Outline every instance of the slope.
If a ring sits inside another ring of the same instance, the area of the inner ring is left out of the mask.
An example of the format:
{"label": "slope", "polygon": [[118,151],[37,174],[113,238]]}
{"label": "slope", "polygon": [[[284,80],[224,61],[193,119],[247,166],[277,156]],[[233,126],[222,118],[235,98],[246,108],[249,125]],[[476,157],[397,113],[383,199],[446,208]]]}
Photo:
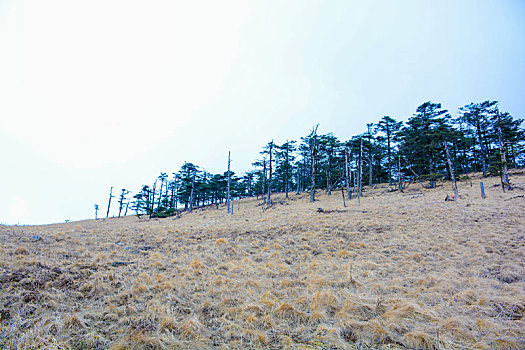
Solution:
{"label": "slope", "polygon": [[308,349],[401,348],[440,349],[478,348],[485,349],[520,349],[525,347],[525,217],[525,175],[515,172],[511,178],[517,189],[503,194],[496,178],[484,179],[488,198],[479,198],[479,180],[459,182],[461,199],[457,202],[443,201],[447,193],[452,194],[451,183],[442,183],[432,191],[414,183],[404,193],[390,192],[383,186],[367,189],[360,205],[353,199],[344,209],[339,192],[321,196],[317,202],[309,203],[307,194],[293,195],[286,201],[282,195],[275,195],[275,205],[267,210],[254,199],[245,199],[236,204],[234,216],[227,215],[224,208],[203,208],[177,218],[147,220],[134,217],[85,221],[44,226],[0,226],[0,310],[1,314],[0,347],[5,348],[147,349],[154,348],[285,348]]}

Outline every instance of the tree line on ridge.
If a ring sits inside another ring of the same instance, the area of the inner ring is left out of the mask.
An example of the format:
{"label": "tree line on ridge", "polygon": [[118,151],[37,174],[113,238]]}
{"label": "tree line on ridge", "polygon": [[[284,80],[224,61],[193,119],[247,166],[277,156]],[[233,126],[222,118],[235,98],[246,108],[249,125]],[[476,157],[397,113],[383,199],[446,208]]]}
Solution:
{"label": "tree line on ridge", "polygon": [[[417,107],[416,113],[404,123],[386,115],[379,122],[367,124],[365,132],[344,141],[340,140],[332,133],[318,134],[315,125],[307,135],[297,140],[289,140],[279,145],[272,140],[266,144],[252,164],[253,169],[238,175],[230,170],[228,157],[228,170],[221,174],[209,173],[196,164],[185,162],[178,171],[170,174],[162,172],[151,185],[144,185],[131,199],[127,198],[129,191],[123,188],[118,198],[119,217],[130,209],[138,216],[161,217],[176,215],[182,211],[191,212],[194,208],[225,203],[229,212],[234,210],[230,200],[256,196],[268,206],[272,206],[272,193],[282,192],[287,199],[290,192],[309,192],[311,201],[315,200],[316,191],[324,189],[329,196],[338,188],[344,197],[361,199],[363,185],[372,186],[379,183],[388,183],[392,191],[402,191],[409,181],[425,181],[429,187],[435,187],[438,179],[451,179],[455,186],[456,177],[473,172],[482,172],[483,176],[500,176],[503,191],[512,189],[507,169],[525,166],[525,132],[522,128],[523,119],[516,119],[508,113],[499,110],[497,101],[486,101],[478,103],[471,103],[460,108],[457,117],[453,117],[438,103],[426,102]],[[107,211],[107,218],[114,194],[111,189]],[[457,186],[454,198],[458,197]]]}

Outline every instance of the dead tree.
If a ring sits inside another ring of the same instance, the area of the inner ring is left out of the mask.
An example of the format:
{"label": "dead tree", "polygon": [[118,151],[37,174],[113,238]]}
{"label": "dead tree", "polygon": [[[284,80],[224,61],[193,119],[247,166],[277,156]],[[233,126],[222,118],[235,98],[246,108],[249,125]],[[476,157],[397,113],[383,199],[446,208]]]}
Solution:
{"label": "dead tree", "polygon": [[288,140],[286,140],[285,155],[286,168],[285,171],[285,199],[288,199],[289,185],[290,169],[290,154],[289,156],[290,148],[290,144]]}
{"label": "dead tree", "polygon": [[98,212],[99,208],[98,204],[96,204],[94,205],[95,213],[95,220],[98,220]]}
{"label": "dead tree", "polygon": [[316,146],[317,148],[316,141],[317,137],[316,132],[317,132],[318,124],[312,129],[312,131],[310,135],[310,142],[311,164],[311,185],[310,202],[316,201],[315,200],[315,186],[316,156]]}
{"label": "dead tree", "polygon": [[502,135],[502,132],[500,120],[500,113],[501,112],[497,111],[496,118],[496,126],[498,131],[498,135],[500,146],[500,150],[502,166],[503,180],[502,185],[502,189],[504,193],[506,189],[508,190],[512,190],[512,188],[510,184],[506,157],[505,146]]}
{"label": "dead tree", "polygon": [[228,161],[227,180],[227,213],[230,213],[230,194],[231,185],[230,166],[230,162],[231,164],[230,155],[230,150],[228,153]]}
{"label": "dead tree", "polygon": [[348,147],[346,147],[345,150],[345,181],[348,198],[350,199],[352,198],[351,193],[350,185],[351,177],[349,173],[348,154]]}
{"label": "dead tree", "polygon": [[360,138],[360,148],[359,165],[359,169],[358,188],[358,200],[362,195],[362,185],[363,165],[363,145],[362,138]]}
{"label": "dead tree", "polygon": [[150,202],[151,207],[150,208],[149,218],[151,219],[154,212],[155,204],[155,199],[156,189],[157,181],[156,179],[153,185],[151,193],[152,193],[151,204]]}
{"label": "dead tree", "polygon": [[358,189],[357,182],[358,175],[358,171],[357,169],[351,172],[355,173],[353,175],[353,193],[354,197],[358,198],[357,187]]}
{"label": "dead tree", "polygon": [[445,140],[444,144],[447,161],[451,177],[454,187],[454,200],[455,200],[459,199],[459,195],[456,181],[453,166],[452,161],[450,157],[449,149],[446,141]]}
{"label": "dead tree", "polygon": [[373,126],[372,122],[367,124],[368,132],[368,138],[369,142],[368,146],[369,150],[369,187],[371,188],[373,185],[373,173],[372,154],[373,150],[372,143],[372,135],[370,129],[371,126]]}
{"label": "dead tree", "polygon": [[178,175],[177,173],[173,173],[174,176],[172,190],[173,188],[175,192],[174,193],[172,196],[172,207],[173,205],[175,209],[175,213],[177,214],[178,217],[178,196],[179,186]]}
{"label": "dead tree", "polygon": [[112,191],[113,187],[111,187],[110,190],[108,205],[107,210],[106,218],[110,217],[109,216],[110,209],[112,198],[114,198],[113,194],[112,196]]}
{"label": "dead tree", "polygon": [[346,207],[345,190],[345,189],[342,184],[342,177],[345,176],[345,181],[348,186],[347,177],[346,173],[345,175],[344,173],[341,177],[341,190],[343,202],[343,207]]}
{"label": "dead tree", "polygon": [[263,203],[266,203],[266,196],[265,192],[266,186],[266,160],[267,159],[263,158],[263,165],[262,190],[261,194],[262,196]]}
{"label": "dead tree", "polygon": [[272,159],[273,147],[274,145],[273,140],[268,144],[269,156],[269,171],[268,184],[267,189],[268,187],[268,193],[267,202],[268,206],[272,206],[271,197],[272,174]]}

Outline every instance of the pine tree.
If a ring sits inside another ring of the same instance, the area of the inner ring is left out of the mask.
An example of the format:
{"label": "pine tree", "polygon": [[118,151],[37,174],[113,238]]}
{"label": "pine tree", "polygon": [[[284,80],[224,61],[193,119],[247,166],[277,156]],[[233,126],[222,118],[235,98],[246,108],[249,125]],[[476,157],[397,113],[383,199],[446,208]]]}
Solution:
{"label": "pine tree", "polygon": [[279,173],[282,180],[283,187],[285,194],[285,198],[288,199],[288,193],[292,184],[292,176],[293,166],[292,164],[295,159],[294,151],[296,150],[295,145],[296,141],[291,141],[287,140],[283,145],[277,146],[276,161],[276,177]]}
{"label": "pine tree", "polygon": [[408,121],[401,131],[402,142],[401,147],[401,151],[410,162],[415,171],[420,174],[426,174],[425,178],[429,179],[431,188],[435,187],[435,181],[440,175],[437,171],[437,165],[439,161],[439,154],[441,151],[441,146],[437,137],[436,139],[436,130],[443,121],[442,116],[448,111],[441,109],[441,104],[437,103],[425,102],[416,109],[416,113]]}
{"label": "pine tree", "polygon": [[310,200],[311,202],[315,201],[316,177],[316,165],[317,159],[316,159],[319,147],[318,142],[317,130],[319,125],[315,125],[317,126],[313,127],[311,133],[306,137],[302,138],[302,139],[304,145],[306,145],[302,147],[308,151],[308,156],[310,163]]}
{"label": "pine tree", "polygon": [[377,125],[377,130],[382,132],[386,135],[387,143],[387,152],[388,156],[387,157],[388,177],[389,185],[392,186],[392,166],[395,162],[392,157],[392,145],[398,133],[402,126],[402,122],[398,122],[394,119],[389,116],[384,116]]}
{"label": "pine tree", "polygon": [[125,196],[131,192],[125,189],[122,189],[121,192],[118,203],[119,203],[119,212],[118,216],[119,218],[121,217],[121,213],[125,202],[126,198]]}
{"label": "pine tree", "polygon": [[488,147],[489,141],[488,136],[489,134],[490,122],[488,117],[492,108],[497,104],[497,101],[488,101],[488,100],[481,103],[471,103],[459,109],[462,114],[458,119],[459,121],[464,123],[475,130],[475,134],[478,142],[479,150],[482,166],[483,177],[487,177],[488,163],[487,165],[489,152]]}
{"label": "pine tree", "polygon": [[324,172],[324,176],[326,181],[326,187],[327,195],[330,197],[333,186],[335,170],[338,166],[336,157],[340,147],[341,143],[331,132],[327,134],[321,135],[318,136],[318,144],[319,144],[317,157],[319,165],[320,170]]}

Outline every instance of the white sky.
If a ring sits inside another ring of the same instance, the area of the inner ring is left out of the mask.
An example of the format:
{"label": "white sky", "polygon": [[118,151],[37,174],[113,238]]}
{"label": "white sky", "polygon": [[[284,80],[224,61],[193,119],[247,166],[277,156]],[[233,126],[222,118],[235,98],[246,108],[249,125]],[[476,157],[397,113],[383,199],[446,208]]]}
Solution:
{"label": "white sky", "polygon": [[38,224],[93,217],[95,202],[105,214],[108,188],[138,190],[161,172],[175,172],[186,159],[213,172],[224,172],[228,149],[232,151],[234,172],[247,171],[263,145],[273,138],[278,142],[306,135],[313,124],[320,123],[320,132],[333,132],[343,140],[365,130],[367,122],[377,122],[384,114],[405,121],[420,103],[429,100],[440,102],[454,114],[460,106],[485,99],[500,100],[500,107],[517,117],[525,117],[525,4],[520,1],[234,1],[180,1],[50,0],[46,1],[0,0],[0,188],[0,223]]}

